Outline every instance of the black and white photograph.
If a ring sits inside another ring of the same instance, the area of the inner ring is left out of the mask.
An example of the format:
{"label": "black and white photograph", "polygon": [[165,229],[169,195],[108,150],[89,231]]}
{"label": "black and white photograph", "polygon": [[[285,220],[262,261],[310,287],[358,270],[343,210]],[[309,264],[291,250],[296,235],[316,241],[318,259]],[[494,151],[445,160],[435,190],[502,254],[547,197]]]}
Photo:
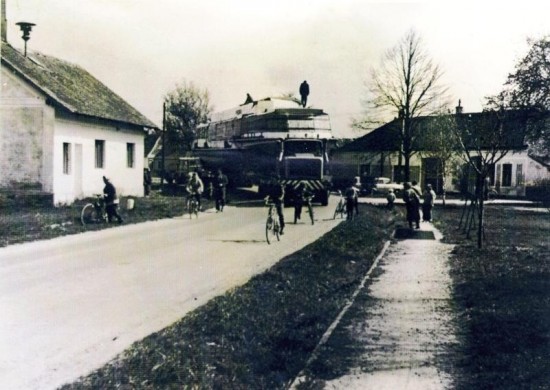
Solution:
{"label": "black and white photograph", "polygon": [[550,2],[526,1],[220,0],[1,0],[0,203],[0,390],[152,389],[322,389],[393,390],[550,389]]}

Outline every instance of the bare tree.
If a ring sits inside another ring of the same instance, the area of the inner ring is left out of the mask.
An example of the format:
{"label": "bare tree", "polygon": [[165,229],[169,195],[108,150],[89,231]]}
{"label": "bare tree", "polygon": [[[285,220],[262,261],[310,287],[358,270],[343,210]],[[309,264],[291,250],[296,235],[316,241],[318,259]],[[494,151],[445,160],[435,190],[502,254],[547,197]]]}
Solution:
{"label": "bare tree", "polygon": [[458,168],[463,160],[460,157],[460,141],[457,136],[456,127],[456,119],[454,115],[441,113],[430,120],[426,122],[426,127],[422,133],[422,144],[425,145],[420,152],[422,157],[433,158],[438,161],[438,175],[441,179],[443,205],[445,205],[446,195],[447,179],[453,174],[458,171]]}
{"label": "bare tree", "polygon": [[212,110],[209,100],[209,94],[207,90],[203,90],[195,86],[192,82],[184,81],[176,85],[175,89],[165,95],[166,116],[165,114],[166,145],[170,145],[170,152],[184,152],[191,149],[196,136],[195,131],[197,125],[206,122]]}
{"label": "bare tree", "polygon": [[371,71],[371,79],[369,83],[370,91],[373,97],[371,101],[374,110],[380,115],[389,114],[398,115],[402,122],[400,137],[401,147],[399,161],[399,166],[403,165],[400,159],[404,159],[404,181],[410,180],[410,158],[419,150],[416,142],[417,136],[416,117],[433,114],[434,106],[440,106],[445,97],[447,89],[441,84],[442,72],[440,66],[434,63],[425,49],[422,40],[412,29],[395,47],[386,52],[382,59],[380,67]]}
{"label": "bare tree", "polygon": [[490,110],[474,116],[465,114],[456,115],[456,125],[454,129],[464,160],[475,173],[475,185],[473,193],[473,203],[477,209],[478,225],[477,238],[478,248],[482,248],[483,244],[484,220],[484,201],[488,183],[486,179],[492,174],[495,165],[521,142],[522,145],[525,132],[526,116],[523,111]]}

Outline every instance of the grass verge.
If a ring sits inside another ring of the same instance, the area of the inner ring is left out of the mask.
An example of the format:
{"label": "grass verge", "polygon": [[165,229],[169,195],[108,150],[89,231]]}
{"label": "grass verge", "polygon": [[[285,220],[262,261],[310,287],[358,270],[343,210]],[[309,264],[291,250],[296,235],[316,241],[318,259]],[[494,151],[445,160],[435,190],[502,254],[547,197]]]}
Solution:
{"label": "grass verge", "polygon": [[[80,200],[69,206],[54,207],[31,203],[23,207],[16,204],[10,204],[7,200],[2,203],[0,209],[0,247],[21,243],[80,233],[92,230],[99,230],[119,226],[118,224],[101,223],[93,225],[82,226],[80,219],[80,214],[83,207],[90,199]],[[156,191],[148,198],[134,198],[134,208],[128,211],[125,206],[127,198],[121,197],[119,211],[126,224],[138,223],[147,221],[180,216],[185,212],[184,199],[181,189],[167,189],[163,195]],[[208,199],[203,199],[203,208],[213,208],[213,202]]]}
{"label": "grass verge", "polygon": [[456,389],[550,389],[550,240],[550,213],[545,213],[492,206],[487,208],[485,232],[487,237],[483,249],[479,250],[475,238],[468,240],[458,226],[461,209],[450,209],[437,213],[441,220],[438,226],[444,233],[446,241],[456,244],[451,264],[453,284],[453,298],[458,316],[460,347],[457,352],[459,370],[456,374]]}
{"label": "grass verge", "polygon": [[246,284],[212,300],[171,326],[134,344],[116,359],[102,368],[77,382],[63,387],[63,389],[106,388],[118,388],[125,385],[141,388],[202,388],[271,389],[284,388],[300,371],[320,339],[368,270],[385,241],[393,231],[397,214],[373,207],[363,207],[360,217],[351,222],[343,223],[319,240],[284,259],[267,271],[253,278]]}

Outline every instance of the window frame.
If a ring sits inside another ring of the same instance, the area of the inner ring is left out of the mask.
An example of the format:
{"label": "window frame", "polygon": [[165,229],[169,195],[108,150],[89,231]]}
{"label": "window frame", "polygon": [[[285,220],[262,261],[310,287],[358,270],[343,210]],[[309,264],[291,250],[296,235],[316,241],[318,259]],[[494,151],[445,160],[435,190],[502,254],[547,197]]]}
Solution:
{"label": "window frame", "polygon": [[68,175],[72,174],[72,158],[71,154],[72,152],[71,143],[66,142],[62,142],[62,151],[63,161],[62,168],[63,174]]}
{"label": "window frame", "polygon": [[95,142],[95,146],[94,150],[95,154],[95,168],[97,169],[101,169],[105,168],[105,140],[96,139]]}
{"label": "window frame", "polygon": [[127,159],[127,168],[135,168],[136,164],[135,157],[136,144],[135,143],[127,142],[126,147]]}
{"label": "window frame", "polygon": [[511,187],[512,185],[513,171],[513,164],[509,163],[506,163],[502,164],[502,179],[501,183],[502,187]]}

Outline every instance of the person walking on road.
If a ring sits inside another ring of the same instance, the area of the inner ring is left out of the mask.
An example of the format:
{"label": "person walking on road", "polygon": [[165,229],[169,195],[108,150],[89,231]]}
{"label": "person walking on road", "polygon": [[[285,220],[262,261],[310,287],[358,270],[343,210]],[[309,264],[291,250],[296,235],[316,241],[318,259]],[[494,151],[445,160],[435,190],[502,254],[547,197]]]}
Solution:
{"label": "person walking on road", "polygon": [[386,197],[387,201],[387,209],[389,210],[393,210],[395,201],[396,200],[396,196],[393,190],[393,189],[390,188]]}
{"label": "person walking on road", "polygon": [[152,179],[151,173],[150,169],[146,167],[145,169],[144,167],[144,175],[143,179],[144,191],[144,196],[148,197],[151,191]]}
{"label": "person walking on road", "polygon": [[416,230],[420,228],[420,197],[418,192],[412,186],[410,182],[404,183],[403,199],[405,203],[406,207],[407,215],[407,219],[410,229],[414,228],[413,227],[413,222],[416,226]]}
{"label": "person walking on road", "polygon": [[349,187],[345,190],[344,195],[346,203],[346,210],[347,220],[352,220],[353,218],[353,213],[355,209],[357,213],[358,196],[358,192],[357,189],[354,185],[354,183],[351,183]]}
{"label": "person walking on road", "polygon": [[301,104],[304,108],[306,106],[309,93],[310,93],[309,85],[305,79],[301,84],[299,88],[299,92],[301,97]]}
{"label": "person walking on road", "polygon": [[[302,181],[298,186],[295,192],[294,201],[294,224],[296,224],[301,218],[302,207],[308,202],[308,198],[312,196],[312,193],[308,190]],[[311,205],[308,206],[311,207]]]}
{"label": "person walking on road", "polygon": [[423,197],[424,198],[422,208],[422,218],[424,222],[432,222],[432,210],[434,206],[434,202],[436,198],[436,195],[433,189],[431,184],[427,184],[426,189],[424,192]]}
{"label": "person walking on road", "polygon": [[103,190],[104,198],[106,206],[106,211],[109,223],[111,223],[115,217],[117,219],[118,223],[122,223],[124,221],[118,213],[118,207],[119,201],[116,190],[115,186],[111,183],[110,179],[103,175],[103,179],[105,186]]}
{"label": "person walking on road", "polygon": [[227,176],[223,173],[221,169],[218,169],[217,175],[213,180],[213,193],[215,201],[216,209],[219,212],[223,212],[223,209],[226,203],[226,188],[228,184],[228,180]]}

